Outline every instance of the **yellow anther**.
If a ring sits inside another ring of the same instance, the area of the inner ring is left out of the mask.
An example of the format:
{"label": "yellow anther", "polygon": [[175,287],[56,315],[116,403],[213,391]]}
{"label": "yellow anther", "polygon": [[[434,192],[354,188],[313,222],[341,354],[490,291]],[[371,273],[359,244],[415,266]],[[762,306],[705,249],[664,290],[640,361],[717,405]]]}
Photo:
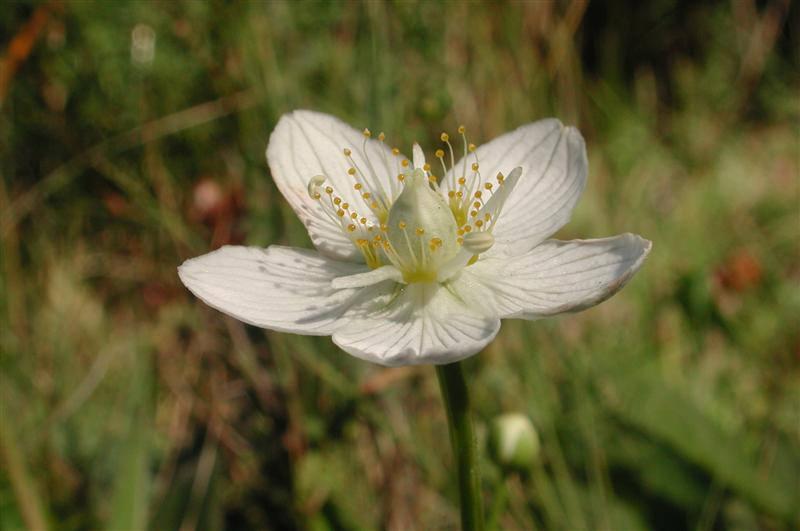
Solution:
{"label": "yellow anther", "polygon": [[365,246],[369,244],[368,240],[361,238],[360,238],[356,240],[357,245],[361,246]]}
{"label": "yellow anther", "polygon": [[474,196],[476,199],[480,199],[482,196],[482,192],[479,190],[475,192]]}
{"label": "yellow anther", "polygon": [[377,209],[379,206],[380,205],[376,202],[374,201],[370,203],[371,208],[373,209]]}
{"label": "yellow anther", "polygon": [[441,149],[437,149],[435,152],[435,156],[440,159],[444,157],[444,151]]}
{"label": "yellow anther", "polygon": [[458,179],[458,184],[463,186],[466,183],[466,179],[463,177],[462,177]]}
{"label": "yellow anther", "polygon": [[321,198],[321,194],[318,192],[316,192],[311,196],[314,197],[312,198],[317,200]]}
{"label": "yellow anther", "polygon": [[385,134],[382,132],[380,132],[378,136],[378,138],[381,142],[382,141],[385,139]]}
{"label": "yellow anther", "polygon": [[502,173],[498,173],[497,178],[498,183],[503,183],[504,181],[504,175],[503,177]]}
{"label": "yellow anther", "polygon": [[466,129],[464,125],[460,125],[458,128],[459,135],[460,134],[464,134]]}
{"label": "yellow anther", "polygon": [[373,240],[376,242],[380,242],[382,238],[380,234],[378,234],[374,236]]}
{"label": "yellow anther", "polygon": [[459,199],[463,197],[463,192],[461,191],[460,191],[456,192],[457,199],[458,197]]}
{"label": "yellow anther", "polygon": [[345,213],[344,210],[339,209],[337,212],[337,216],[342,217],[344,217]]}
{"label": "yellow anther", "polygon": [[368,200],[371,196],[372,195],[368,192],[367,192],[363,194],[362,193],[362,197],[366,200]]}
{"label": "yellow anther", "polygon": [[415,231],[416,235],[421,236],[425,233],[424,229],[420,227],[418,227]]}
{"label": "yellow anther", "polygon": [[340,205],[341,201],[341,198],[337,197],[335,199],[334,197],[333,203],[336,205]]}
{"label": "yellow anther", "polygon": [[487,212],[484,217],[487,222],[491,220],[492,217],[491,214]]}
{"label": "yellow anther", "polygon": [[353,185],[355,190],[359,190],[362,189],[363,185],[361,183],[357,183]]}
{"label": "yellow anther", "polygon": [[404,181],[405,177],[403,174],[399,174],[397,177],[400,182]]}
{"label": "yellow anther", "polygon": [[459,229],[458,230],[457,232],[458,236],[463,236],[465,232],[463,228]]}
{"label": "yellow anther", "polygon": [[470,225],[465,225],[464,227],[464,231],[467,233],[471,232],[472,228]]}
{"label": "yellow anther", "polygon": [[432,238],[430,242],[432,246],[439,247],[441,247],[443,244],[442,240],[439,238]]}
{"label": "yellow anther", "polygon": [[351,150],[347,148],[346,147],[343,151],[345,156],[349,157],[351,154]]}
{"label": "yellow anther", "polygon": [[325,192],[330,195],[331,194],[333,193],[333,188],[329,186],[325,188]]}
{"label": "yellow anther", "polygon": [[455,191],[451,191],[453,190],[449,191],[448,192],[448,197],[451,198],[455,197]]}
{"label": "yellow anther", "polygon": [[368,130],[370,129],[365,128],[362,133],[364,136],[364,137],[368,138],[371,137],[371,132]]}
{"label": "yellow anther", "polygon": [[476,150],[476,146],[474,144],[470,143],[468,146],[468,150],[470,153],[475,151]]}
{"label": "yellow anther", "polygon": [[380,229],[382,232],[386,232],[388,230],[388,226],[384,223],[381,223],[380,225]]}
{"label": "yellow anther", "polygon": [[394,147],[391,150],[392,154],[396,156],[399,155],[400,151],[398,148]]}
{"label": "yellow anther", "polygon": [[358,218],[358,214],[355,212],[354,212],[350,214],[351,219],[356,220]]}
{"label": "yellow anther", "polygon": [[484,222],[481,220],[474,221],[477,228],[481,228],[483,226]]}
{"label": "yellow anther", "polygon": [[473,207],[477,209],[481,207],[481,203],[477,201],[473,203]]}
{"label": "yellow anther", "polygon": [[345,202],[341,204],[341,207],[346,210],[349,209],[349,203]]}
{"label": "yellow anther", "polygon": [[406,228],[407,226],[406,222],[404,221],[400,221],[398,224],[398,228],[402,229],[401,230]]}
{"label": "yellow anther", "polygon": [[457,243],[460,245],[463,245],[463,237],[458,237],[457,239]]}
{"label": "yellow anther", "polygon": [[473,210],[473,211],[470,212],[470,216],[474,218],[475,217],[477,216],[478,212]]}
{"label": "yellow anther", "polygon": [[364,217],[363,217],[359,220],[362,225],[365,225],[367,223],[367,219]]}
{"label": "yellow anther", "polygon": [[441,141],[446,142],[449,140],[449,136],[446,132],[442,132],[440,136]]}
{"label": "yellow anther", "polygon": [[486,184],[485,182],[484,188],[487,190],[491,190],[493,188],[493,184],[491,182],[487,182]]}
{"label": "yellow anther", "polygon": [[406,167],[410,164],[409,163],[408,160],[404,159],[401,163],[401,166]]}
{"label": "yellow anther", "polygon": [[430,171],[431,167],[430,164],[426,163],[423,166],[423,170],[427,172]]}
{"label": "yellow anther", "polygon": [[352,167],[350,167],[347,171],[348,174],[351,175],[351,176],[356,174],[356,169]]}
{"label": "yellow anther", "polygon": [[474,172],[478,171],[479,167],[479,164],[477,163],[472,163],[471,167]]}
{"label": "yellow anther", "polygon": [[356,229],[357,228],[356,225],[352,224],[350,224],[347,226],[347,230],[350,232],[354,232]]}
{"label": "yellow anther", "polygon": [[437,177],[435,175],[431,174],[428,178],[429,182],[434,183],[438,182],[437,181]]}

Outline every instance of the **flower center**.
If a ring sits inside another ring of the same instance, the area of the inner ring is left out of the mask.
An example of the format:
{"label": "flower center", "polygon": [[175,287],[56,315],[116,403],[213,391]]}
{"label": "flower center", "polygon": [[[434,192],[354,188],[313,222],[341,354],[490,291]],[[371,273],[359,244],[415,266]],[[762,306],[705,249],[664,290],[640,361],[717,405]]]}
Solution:
{"label": "flower center", "polygon": [[[433,174],[418,145],[414,144],[414,164],[411,168],[408,160],[400,157],[397,147],[391,150],[397,172],[396,177],[379,179],[366,147],[372,133],[365,129],[360,159],[366,162],[360,168],[353,157],[353,148],[344,148],[343,152],[349,163],[348,175],[353,179],[353,188],[363,200],[364,213],[357,210],[337,193],[326,175],[313,176],[308,183],[308,195],[321,203],[323,213],[337,224],[361,253],[367,265],[373,269],[389,264],[400,270],[406,283],[442,281],[442,271],[456,270],[473,263],[495,243],[491,233],[505,201],[521,174],[521,168],[515,168],[508,177],[498,174],[495,180],[484,180],[481,174],[475,146],[467,142],[464,127],[458,129],[463,141],[464,155],[460,164],[456,164],[452,146],[446,133],[442,133],[441,140],[446,143],[449,153],[449,169],[446,163],[444,149],[438,149],[435,154],[440,161],[445,175],[440,178]],[[382,148],[383,168],[388,168],[388,154]],[[381,132],[377,139],[382,143],[385,135]]]}
{"label": "flower center", "polygon": [[435,281],[440,266],[458,252],[457,232],[458,228],[452,213],[442,196],[431,188],[429,178],[423,169],[417,168],[404,175],[405,188],[390,209],[387,224],[388,245],[385,249],[389,259],[402,273],[407,282]]}

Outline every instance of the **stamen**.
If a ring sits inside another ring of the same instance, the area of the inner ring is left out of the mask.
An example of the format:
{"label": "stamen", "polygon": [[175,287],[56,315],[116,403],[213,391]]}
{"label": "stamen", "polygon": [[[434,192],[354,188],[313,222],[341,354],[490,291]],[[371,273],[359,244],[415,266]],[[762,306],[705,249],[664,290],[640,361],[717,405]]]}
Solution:
{"label": "stamen", "polygon": [[[379,159],[383,164],[382,171],[390,166],[389,153],[395,158],[396,177],[387,182],[379,179],[370,152],[377,144],[367,145],[373,136],[369,129],[364,129],[361,153],[357,147],[342,148],[348,163],[345,169],[351,187],[374,215],[356,212],[325,175],[312,176],[307,185],[309,197],[320,203],[322,212],[338,225],[361,253],[366,263],[373,269],[389,262],[400,269],[406,282],[431,282],[437,280],[437,270],[457,254],[459,246],[473,256],[461,265],[473,263],[495,243],[491,232],[509,193],[520,176],[521,168],[515,168],[508,178],[499,172],[493,179],[483,180],[476,147],[467,141],[465,126],[458,126],[458,132],[462,138],[464,153],[460,176],[456,173],[454,150],[447,132],[441,133],[440,140],[448,145],[435,150],[435,154],[443,171],[442,180],[450,173],[447,184],[440,183],[419,146],[414,144],[413,161],[402,157],[398,148],[387,148],[384,143],[386,136],[382,131],[374,137],[381,143]],[[422,200],[430,194],[443,204],[449,220],[428,213],[438,211]],[[441,194],[439,186],[448,186],[447,194]],[[395,203],[401,196],[408,198],[405,203]],[[426,204],[423,214],[417,210]],[[449,170],[445,157],[450,156]],[[353,201],[355,195],[345,196]]]}
{"label": "stamen", "polygon": [[[381,148],[380,151],[384,166],[384,169],[388,171],[389,169],[389,161],[384,146],[385,134],[381,131],[378,136],[378,139],[381,144]],[[387,207],[390,206],[394,199],[399,193],[395,182],[390,179],[389,185],[389,189],[390,195],[387,199]],[[394,153],[394,150],[391,151]]]}
{"label": "stamen", "polygon": [[[361,252],[367,264],[373,269],[382,266],[382,261],[380,257],[370,246],[365,238],[366,234],[374,230],[374,226],[368,222],[366,217],[361,216],[356,212],[350,210],[350,205],[339,196],[331,185],[324,186],[328,179],[323,175],[316,175],[310,179],[307,188],[310,197],[320,203],[322,212],[331,219],[334,223],[338,224],[343,232]],[[360,182],[355,185],[360,187]],[[361,224],[360,228],[356,223]]]}
{"label": "stamen", "polygon": [[[380,179],[377,178],[377,173],[371,161],[367,147],[367,143],[368,139],[371,134],[368,129],[364,129],[364,140],[362,146],[362,152],[366,161],[368,168],[371,173],[372,178],[370,182],[377,187],[375,190],[383,199],[381,202],[387,214],[390,204],[388,195],[384,189]],[[382,213],[376,211],[376,215],[380,218]]]}
{"label": "stamen", "polygon": [[[372,178],[368,179],[352,156],[352,150],[345,148],[344,153],[350,165],[347,171],[348,175],[355,178],[357,182],[354,186],[355,191],[364,188],[378,199],[372,203],[367,203],[367,206],[371,208],[376,217],[383,220],[388,215],[388,211],[391,205],[391,199],[383,188],[372,165],[368,155],[366,143],[368,130],[365,130],[365,140],[362,149],[364,159],[367,163],[369,171],[371,172]],[[370,184],[377,187],[373,189],[369,187]],[[377,206],[372,205],[377,204]]]}
{"label": "stamen", "polygon": [[444,151],[441,149],[437,149],[435,153],[435,155],[439,160],[443,170],[443,175],[446,176],[447,174],[447,169],[446,165],[444,161]]}

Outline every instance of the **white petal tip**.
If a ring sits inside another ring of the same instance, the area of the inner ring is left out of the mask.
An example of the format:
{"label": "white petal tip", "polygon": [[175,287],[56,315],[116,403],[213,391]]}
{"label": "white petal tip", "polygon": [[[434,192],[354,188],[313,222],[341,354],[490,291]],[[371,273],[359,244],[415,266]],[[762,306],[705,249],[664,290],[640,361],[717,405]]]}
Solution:
{"label": "white petal tip", "polygon": [[413,145],[412,153],[413,157],[413,165],[415,169],[422,169],[426,162],[425,156],[423,150],[416,141]]}

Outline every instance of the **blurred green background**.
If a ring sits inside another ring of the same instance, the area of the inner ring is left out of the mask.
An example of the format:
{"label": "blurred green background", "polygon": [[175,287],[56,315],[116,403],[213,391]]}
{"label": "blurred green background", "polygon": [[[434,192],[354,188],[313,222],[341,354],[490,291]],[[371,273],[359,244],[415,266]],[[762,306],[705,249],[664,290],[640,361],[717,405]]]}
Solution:
{"label": "blurred green background", "polygon": [[281,114],[300,107],[334,113],[356,126],[382,132],[405,151],[418,139],[431,155],[441,133],[465,124],[476,145],[523,123],[552,115],[579,127],[588,142],[590,181],[571,223],[557,235],[564,239],[636,232],[654,241],[654,252],[629,286],[608,302],[581,314],[532,323],[507,321],[494,344],[467,362],[481,434],[494,416],[519,410],[532,418],[542,442],[539,460],[523,474],[504,474],[483,455],[487,512],[500,529],[797,530],[800,501],[800,14],[789,0],[601,2],[229,2],[225,1],[6,2],[0,12],[0,250],[0,528],[109,529],[453,529],[459,521],[446,424],[432,367],[386,369],[350,358],[325,339],[289,336],[247,327],[203,305],[179,284],[175,269],[183,260],[227,243],[310,245],[302,227],[271,182],[264,158],[267,137]]}

